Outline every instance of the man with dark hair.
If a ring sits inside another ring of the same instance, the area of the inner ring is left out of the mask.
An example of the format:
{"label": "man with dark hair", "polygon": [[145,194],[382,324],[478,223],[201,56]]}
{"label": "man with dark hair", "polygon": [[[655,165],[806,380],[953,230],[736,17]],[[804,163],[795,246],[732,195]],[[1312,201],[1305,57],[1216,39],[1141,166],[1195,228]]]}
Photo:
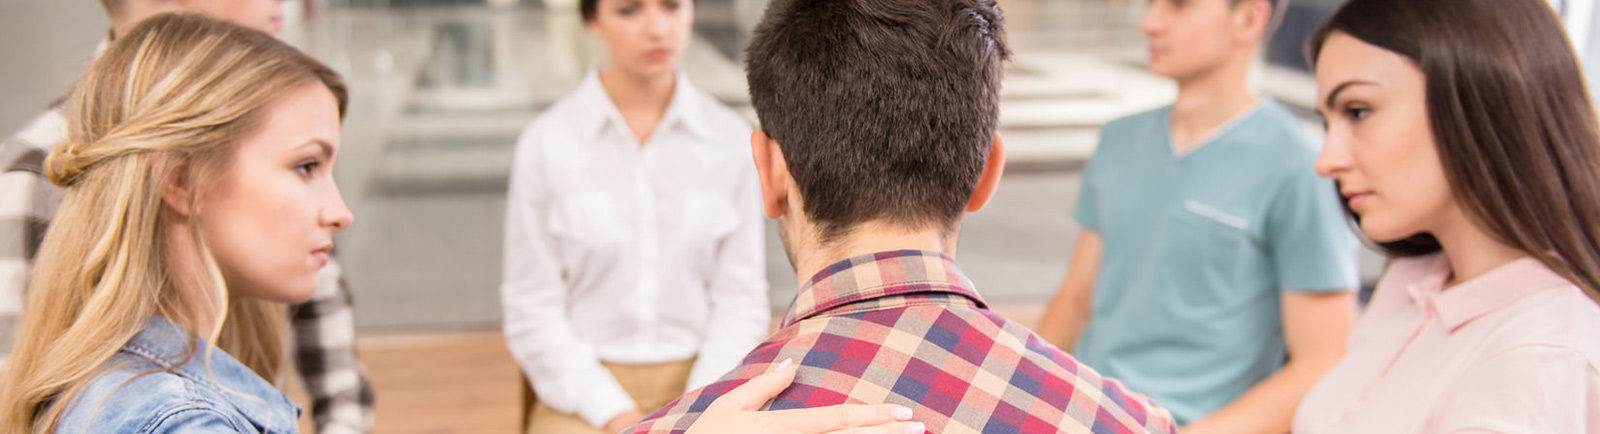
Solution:
{"label": "man with dark hair", "polygon": [[1065,279],[1037,329],[1040,335],[1092,365],[1161,401],[1183,425],[1184,433],[1280,433],[1288,431],[1298,401],[1342,355],[1355,317],[1356,242],[1346,223],[1332,182],[1318,178],[1312,166],[1319,148],[1288,109],[1252,90],[1248,77],[1289,0],[1151,0],[1140,27],[1148,38],[1149,71],[1175,80],[1179,94],[1172,105],[1114,120],[1101,129],[1100,143],[1085,169],[1075,217],[1082,227]]}
{"label": "man with dark hair", "polygon": [[[65,191],[45,178],[42,165],[48,152],[67,137],[67,124],[59,101],[8,139],[0,140],[0,363],[9,352],[34,258]],[[292,355],[310,399],[318,433],[365,433],[372,427],[373,392],[355,352],[353,306],[336,260],[318,274],[316,293],[307,302],[291,306],[288,313],[294,339]],[[282,27],[281,0],[101,0],[110,21],[110,37],[125,34],[146,18],[168,12],[196,13],[268,33],[275,33]]]}
{"label": "man with dark hair", "polygon": [[1024,327],[992,312],[953,260],[963,213],[981,210],[996,189],[1004,166],[1003,144],[995,133],[1002,62],[1008,57],[1000,10],[992,0],[850,0],[832,1],[780,0],[769,7],[747,53],[749,87],[763,130],[753,134],[752,147],[767,217],[777,219],[789,258],[802,280],[800,292],[777,332],[720,381],[681,397],[634,428],[639,433],[681,433],[718,397],[783,360],[799,363],[795,384],[769,404],[773,410],[845,403],[892,403],[911,407],[921,430],[942,433],[1173,432],[1169,413],[1047,344]]}

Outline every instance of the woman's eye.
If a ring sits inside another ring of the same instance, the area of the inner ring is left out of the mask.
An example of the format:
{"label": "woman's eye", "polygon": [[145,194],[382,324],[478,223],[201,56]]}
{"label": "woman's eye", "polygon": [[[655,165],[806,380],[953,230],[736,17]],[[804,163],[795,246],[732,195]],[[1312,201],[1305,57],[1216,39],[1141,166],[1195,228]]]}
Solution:
{"label": "woman's eye", "polygon": [[316,171],[316,169],[320,167],[320,162],[314,160],[302,163],[296,166],[295,170],[302,175],[308,177]]}
{"label": "woman's eye", "polygon": [[1371,110],[1363,107],[1347,107],[1344,111],[1347,118],[1358,121],[1364,119],[1370,115]]}

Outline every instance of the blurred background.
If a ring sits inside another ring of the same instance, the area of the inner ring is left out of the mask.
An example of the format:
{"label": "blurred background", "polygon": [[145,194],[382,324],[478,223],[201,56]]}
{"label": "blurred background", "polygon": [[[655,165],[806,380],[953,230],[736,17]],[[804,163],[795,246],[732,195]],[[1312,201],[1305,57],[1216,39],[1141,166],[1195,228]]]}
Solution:
{"label": "blurred background", "polygon": [[[344,74],[353,96],[336,177],[359,222],[340,236],[337,252],[355,297],[359,347],[378,392],[378,432],[514,432],[517,427],[519,375],[499,335],[501,239],[506,182],[516,135],[539,111],[576,86],[590,66],[602,60],[601,43],[585,31],[573,0],[291,0],[284,3],[290,22],[281,36]],[[1071,218],[1082,167],[1095,146],[1098,127],[1110,119],[1166,104],[1174,98],[1174,85],[1143,70],[1144,43],[1137,27],[1144,0],[1001,0],[1015,57],[1007,69],[1000,123],[1012,157],[996,201],[965,222],[959,257],[982,293],[1007,316],[1032,324],[1062,278],[1077,228]],[[0,130],[8,135],[66,93],[106,33],[106,19],[98,3],[90,0],[0,0],[0,96]],[[767,0],[698,0],[694,39],[683,63],[690,81],[754,120],[744,83],[741,52]],[[1311,106],[1316,90],[1301,55],[1304,38],[1343,0],[1295,0],[1265,54],[1267,60],[1256,76],[1259,88],[1298,113],[1311,136],[1321,135]],[[796,291],[795,277],[770,226],[767,258],[773,310],[781,315]],[[1370,285],[1381,263],[1369,251],[1363,258],[1363,280]]]}

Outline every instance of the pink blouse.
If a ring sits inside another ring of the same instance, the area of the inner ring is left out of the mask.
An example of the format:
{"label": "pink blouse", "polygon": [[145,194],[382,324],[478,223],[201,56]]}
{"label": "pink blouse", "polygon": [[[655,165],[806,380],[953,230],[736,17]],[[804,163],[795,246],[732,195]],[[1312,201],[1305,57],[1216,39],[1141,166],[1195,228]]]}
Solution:
{"label": "pink blouse", "polygon": [[1304,398],[1294,419],[1295,434],[1345,433],[1600,433],[1600,307],[1577,287],[1532,258],[1519,259],[1453,288],[1443,288],[1451,267],[1443,254],[1393,260],[1352,334],[1347,354]]}

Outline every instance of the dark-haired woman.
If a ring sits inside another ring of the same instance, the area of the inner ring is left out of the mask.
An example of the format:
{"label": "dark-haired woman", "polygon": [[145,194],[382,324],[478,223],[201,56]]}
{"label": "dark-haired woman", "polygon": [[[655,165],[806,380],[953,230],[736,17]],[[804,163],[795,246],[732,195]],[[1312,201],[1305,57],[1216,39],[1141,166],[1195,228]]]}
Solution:
{"label": "dark-haired woman", "polygon": [[1327,122],[1327,140],[1318,164],[1318,173],[1336,180],[1346,204],[1364,234],[1394,257],[1353,334],[1347,355],[1304,399],[1295,418],[1295,433],[1600,433],[1600,269],[1600,132],[1572,50],[1553,11],[1541,0],[1355,0],[1345,5],[1312,41],[1321,112]]}
{"label": "dark-haired woman", "polygon": [[691,0],[583,0],[579,6],[588,31],[606,44],[607,59],[573,90],[527,126],[517,144],[508,194],[502,291],[508,344],[537,394],[528,432],[565,434],[617,432],[685,392],[710,383],[735,366],[766,334],[770,320],[762,232],[749,143],[751,128],[744,118],[689,83],[678,67],[690,39],[694,7]]}

